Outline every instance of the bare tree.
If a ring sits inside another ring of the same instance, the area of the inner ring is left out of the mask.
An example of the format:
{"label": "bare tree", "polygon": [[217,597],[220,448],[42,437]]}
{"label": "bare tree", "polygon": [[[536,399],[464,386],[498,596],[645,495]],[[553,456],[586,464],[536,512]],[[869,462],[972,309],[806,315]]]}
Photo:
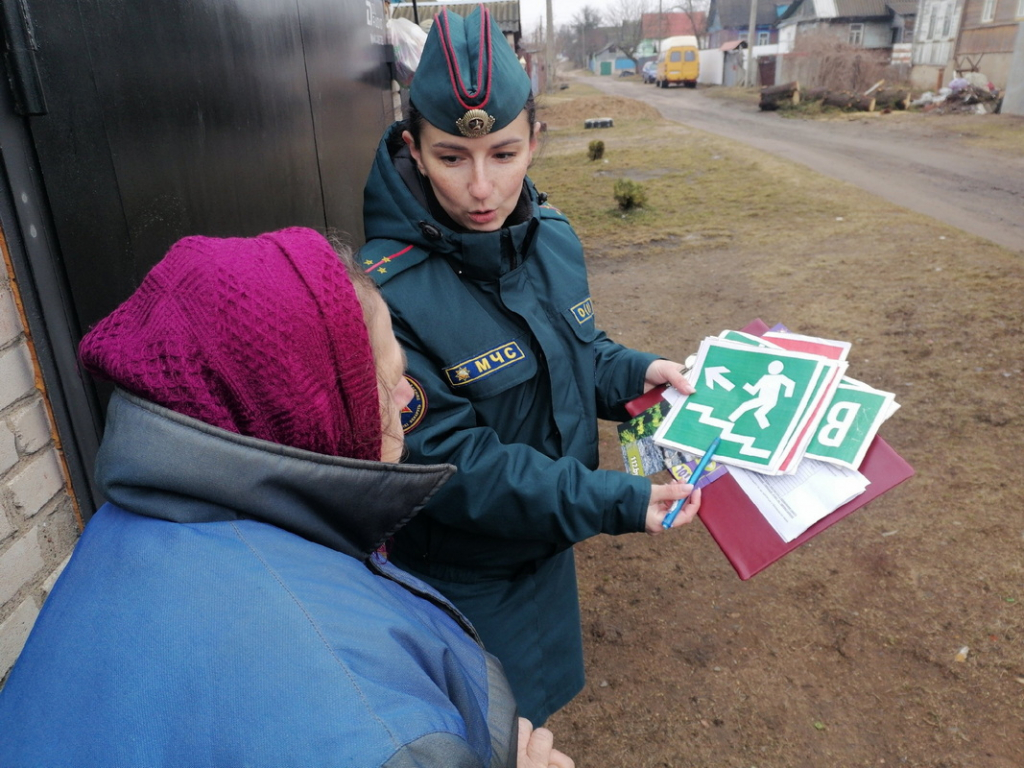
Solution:
{"label": "bare tree", "polygon": [[584,67],[588,64],[590,55],[596,53],[598,46],[595,39],[594,33],[601,24],[601,16],[598,10],[592,6],[586,5],[573,18],[571,24],[559,30],[559,38],[564,42],[560,47],[576,66]]}
{"label": "bare tree", "polygon": [[611,25],[617,27],[617,46],[625,56],[633,61],[634,67],[638,67],[636,52],[644,39],[642,19],[644,14],[648,12],[651,5],[651,0],[617,0],[608,11],[609,20]]}

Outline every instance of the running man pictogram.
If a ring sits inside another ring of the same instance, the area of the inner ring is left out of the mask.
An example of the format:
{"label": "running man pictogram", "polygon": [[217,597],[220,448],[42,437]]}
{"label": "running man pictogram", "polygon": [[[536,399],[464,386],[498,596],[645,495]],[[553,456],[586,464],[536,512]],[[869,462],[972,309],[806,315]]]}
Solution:
{"label": "running man pictogram", "polygon": [[768,373],[764,375],[754,384],[744,384],[743,389],[755,397],[743,403],[730,414],[728,420],[735,423],[738,418],[748,411],[756,409],[754,415],[761,430],[766,429],[771,425],[766,416],[779,403],[780,391],[784,390],[783,396],[787,398],[792,397],[794,391],[795,381],[782,374],[785,365],[779,360],[773,360],[768,367]]}

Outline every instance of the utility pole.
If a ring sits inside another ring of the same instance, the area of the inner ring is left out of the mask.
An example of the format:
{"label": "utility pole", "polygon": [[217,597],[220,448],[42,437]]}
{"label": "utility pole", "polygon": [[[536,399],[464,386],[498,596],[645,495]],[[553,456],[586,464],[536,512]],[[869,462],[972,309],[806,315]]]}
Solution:
{"label": "utility pole", "polygon": [[554,35],[553,14],[553,0],[547,0],[546,7],[546,61],[547,83],[547,90],[552,92],[555,88],[555,73],[556,67]]}
{"label": "utility pole", "polygon": [[755,42],[756,34],[757,4],[759,0],[750,0],[750,7],[749,26],[747,40],[747,65],[745,73],[745,86],[752,87],[756,85],[757,79],[755,68],[756,62],[753,51]]}

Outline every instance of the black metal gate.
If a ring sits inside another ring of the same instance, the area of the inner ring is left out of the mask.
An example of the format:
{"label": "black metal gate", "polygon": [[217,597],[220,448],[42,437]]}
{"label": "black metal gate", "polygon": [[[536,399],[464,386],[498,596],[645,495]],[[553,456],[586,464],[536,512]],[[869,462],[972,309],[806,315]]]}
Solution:
{"label": "black metal gate", "polygon": [[[48,390],[65,402],[57,421],[69,463],[81,462],[80,473],[90,474],[103,398],[74,366],[74,349],[83,332],[119,304],[174,241],[189,234],[250,235],[291,225],[341,229],[360,242],[362,189],[379,136],[393,118],[382,0],[3,0],[7,91],[0,100],[0,129],[5,187],[0,212],[22,291],[34,292],[39,312],[29,312],[34,337],[53,353],[43,368]],[[87,515],[92,509],[76,488]]]}

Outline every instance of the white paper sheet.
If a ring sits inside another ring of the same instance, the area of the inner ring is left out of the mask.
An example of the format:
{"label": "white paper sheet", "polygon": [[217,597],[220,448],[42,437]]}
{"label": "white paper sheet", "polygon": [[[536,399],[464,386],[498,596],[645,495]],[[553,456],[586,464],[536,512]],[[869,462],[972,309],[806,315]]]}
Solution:
{"label": "white paper sheet", "polygon": [[870,483],[862,473],[814,460],[806,459],[800,462],[795,474],[771,476],[738,468],[730,468],[730,472],[742,489],[785,542],[792,541],[812,525],[864,491]]}

